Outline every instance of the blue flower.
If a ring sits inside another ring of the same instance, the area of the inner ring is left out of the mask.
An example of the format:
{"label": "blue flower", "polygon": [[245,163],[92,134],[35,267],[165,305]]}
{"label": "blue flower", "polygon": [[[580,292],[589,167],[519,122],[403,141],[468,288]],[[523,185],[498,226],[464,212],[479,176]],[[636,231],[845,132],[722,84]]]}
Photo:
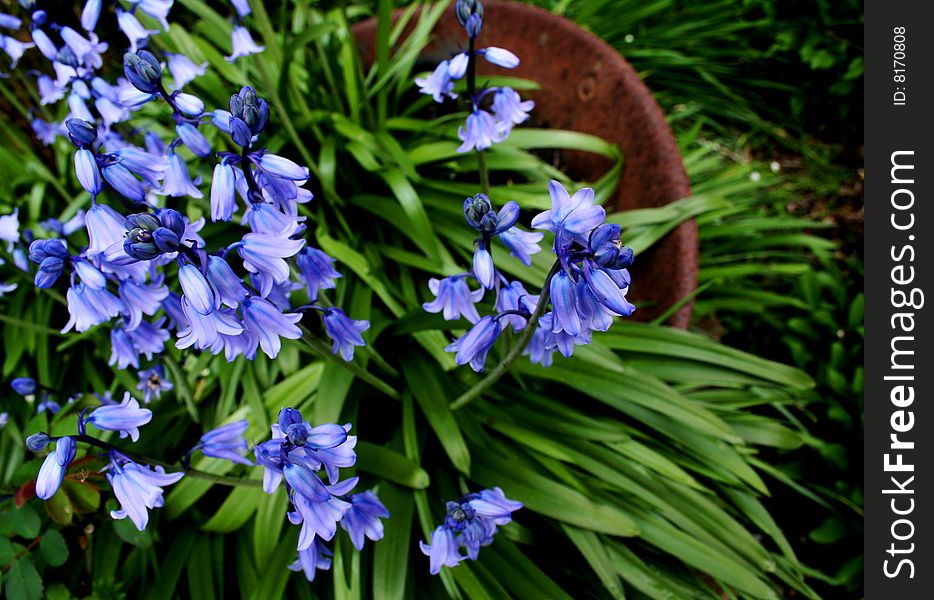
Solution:
{"label": "blue flower", "polygon": [[296,313],[283,313],[269,301],[263,298],[253,297],[243,302],[243,321],[246,328],[258,338],[260,346],[265,354],[271,358],[276,358],[281,348],[280,336],[289,339],[300,339],[302,335],[301,329],[296,325],[301,319],[301,315]]}
{"label": "blue flower", "polygon": [[[204,111],[205,106],[203,101],[194,95],[176,91],[170,97],[176,109],[183,114],[193,117],[199,117]],[[208,156],[209,152],[200,155],[203,156]],[[205,140],[202,144],[206,144]]]}
{"label": "blue flower", "polygon": [[365,342],[360,334],[368,329],[370,325],[368,321],[350,319],[340,308],[329,307],[323,310],[323,321],[327,335],[333,340],[333,354],[340,353],[344,360],[349,361],[353,359],[355,346],[365,346]]}
{"label": "blue flower", "polygon": [[101,175],[97,163],[95,155],[89,148],[79,148],[75,153],[74,161],[77,178],[84,189],[93,196],[98,195],[102,189]]}
{"label": "blue flower", "polygon": [[119,163],[115,163],[107,166],[100,170],[104,180],[115,190],[123,196],[135,202],[141,203],[145,201],[146,194],[142,184],[132,174],[127,168]]}
{"label": "blue flower", "polygon": [[36,408],[36,414],[39,415],[47,411],[52,415],[56,414],[61,410],[61,406],[56,401],[50,397],[46,391],[42,397]]}
{"label": "blue flower", "polygon": [[251,8],[248,0],[231,0],[231,2],[240,17],[244,18],[250,14],[251,14]]}
{"label": "blue flower", "polygon": [[161,90],[162,67],[157,58],[147,50],[134,51],[124,54],[124,73],[127,79],[137,90],[146,94],[155,94]]}
{"label": "blue flower", "polygon": [[143,531],[149,520],[148,510],[163,506],[163,492],[162,487],[179,481],[183,476],[182,472],[166,473],[162,466],[151,467],[147,465],[140,465],[114,451],[111,451],[111,461],[107,475],[120,506],[119,510],[110,511],[113,519],[129,518],[139,531]]}
{"label": "blue flower", "polygon": [[39,452],[46,448],[52,440],[49,435],[44,432],[38,432],[27,437],[26,441],[26,445],[28,449],[34,452]]}
{"label": "blue flower", "polygon": [[234,168],[223,159],[214,169],[212,180],[210,199],[212,221],[230,221],[236,208],[236,180]]}
{"label": "blue flower", "polygon": [[1,27],[13,30],[17,30],[21,27],[22,23],[21,19],[15,16],[8,14],[4,13],[0,13],[0,27]]}
{"label": "blue flower", "polygon": [[139,427],[150,422],[152,418],[152,412],[148,409],[140,408],[139,403],[136,399],[131,397],[130,392],[125,392],[122,402],[117,405],[109,405],[101,406],[92,411],[88,417],[83,419],[83,424],[90,424],[101,430],[118,431],[121,438],[130,437],[133,442],[137,441],[139,437]]}
{"label": "blue flower", "polygon": [[508,131],[515,125],[522,123],[528,119],[528,114],[534,107],[535,103],[531,100],[523,101],[517,92],[510,87],[506,86],[498,89],[494,95],[491,108],[497,121],[504,130]]}
{"label": "blue flower", "polygon": [[313,582],[316,574],[316,570],[328,570],[331,566],[331,553],[323,544],[320,540],[315,540],[309,547],[298,552],[297,560],[288,567],[293,571],[303,571],[306,578],[309,582]]}
{"label": "blue flower", "polygon": [[480,240],[473,257],[473,272],[474,276],[483,288],[492,289],[495,282],[496,271],[493,260],[484,240]]}
{"label": "blue flower", "polygon": [[181,267],[178,272],[178,277],[183,293],[183,302],[187,301],[200,315],[209,315],[219,306],[214,291],[200,270],[192,265],[188,264]]}
{"label": "blue flower", "polygon": [[111,331],[111,354],[108,365],[112,366],[116,365],[120,370],[125,369],[131,365],[135,368],[139,368],[139,352],[124,327],[116,326]]}
{"label": "blue flower", "polygon": [[168,68],[171,74],[175,84],[175,90],[180,89],[198,77],[206,73],[207,62],[196,64],[183,54],[173,54],[165,53],[168,57]]}
{"label": "blue flower", "polygon": [[483,56],[486,60],[495,65],[505,68],[512,69],[518,66],[520,62],[519,58],[515,54],[508,50],[497,47],[488,47],[477,50],[477,54]]}
{"label": "blue flower", "polygon": [[86,215],[85,221],[89,236],[90,242],[87,253],[90,258],[107,252],[109,248],[118,244],[122,248],[126,234],[125,219],[111,207],[98,203],[93,203]]}
{"label": "blue flower", "polygon": [[269,153],[263,153],[259,161],[254,161],[263,171],[273,176],[289,180],[298,181],[303,181],[308,179],[308,173],[307,169],[300,166],[296,163],[286,158]]}
{"label": "blue flower", "polygon": [[138,372],[139,382],[136,389],[142,392],[143,396],[143,401],[148,405],[153,399],[159,400],[163,391],[169,391],[173,389],[174,385],[166,379],[164,367],[159,363],[149,369]]}
{"label": "blue flower", "polygon": [[65,333],[73,328],[78,332],[82,332],[94,326],[105,322],[114,317],[118,316],[123,308],[123,304],[106,289],[94,289],[81,282],[70,287],[66,294],[70,319],[61,332]]}
{"label": "blue flower", "polygon": [[459,365],[469,364],[474,371],[479,372],[483,370],[486,357],[501,332],[501,326],[498,320],[491,316],[486,316],[481,319],[464,335],[446,347],[446,351],[456,351],[455,362]]}
{"label": "blue flower", "polygon": [[[116,12],[117,20],[119,29],[125,34],[129,41],[131,52],[136,52],[139,44],[147,41],[151,35],[158,33],[156,30],[149,30],[144,27],[132,12],[126,12],[117,7]],[[84,28],[89,30],[91,28]]]}
{"label": "blue flower", "polygon": [[362,493],[349,496],[351,506],[345,513],[340,523],[341,527],[348,533],[354,546],[358,551],[363,549],[364,542],[364,536],[373,541],[381,540],[385,532],[380,518],[390,518],[390,513],[372,491],[368,490]]}
{"label": "blue flower", "polygon": [[431,95],[436,103],[444,103],[445,97],[456,98],[458,95],[453,92],[454,82],[449,72],[449,61],[444,60],[440,63],[428,78],[418,78],[414,81],[419,87],[420,93]]}
{"label": "blue flower", "polygon": [[265,50],[265,46],[260,46],[255,43],[247,29],[242,26],[237,26],[233,28],[232,37],[232,54],[224,58],[229,62],[233,62],[240,57],[260,53]]}
{"label": "blue flower", "polygon": [[437,298],[433,301],[422,305],[424,310],[431,313],[442,312],[445,320],[457,320],[463,316],[473,324],[480,320],[480,316],[476,308],[475,303],[481,300],[484,293],[483,287],[476,290],[470,290],[465,279],[467,273],[448,277],[441,280],[433,278],[429,280],[429,289]]}
{"label": "blue flower", "polygon": [[187,327],[179,329],[176,347],[182,349],[193,346],[201,350],[209,348],[218,343],[221,335],[234,336],[239,336],[245,329],[236,316],[221,310],[216,310],[207,315],[202,314],[192,306],[187,297],[183,297],[181,301],[182,311],[187,322]]}
{"label": "blue flower", "polygon": [[572,241],[576,241],[582,245],[587,245],[586,234],[605,221],[605,211],[602,206],[594,205],[594,191],[590,188],[581,188],[572,197],[559,182],[552,180],[549,187],[553,207],[537,215],[531,222],[534,229],[552,231],[555,235],[555,252],[560,256],[566,253]]}
{"label": "blue flower", "polygon": [[14,208],[13,212],[9,214],[0,216],[0,240],[7,242],[7,252],[11,251],[15,242],[19,241],[20,236],[19,233],[18,208]]}
{"label": "blue flower", "polygon": [[222,303],[231,308],[237,308],[246,298],[246,291],[241,280],[233,271],[225,259],[218,256],[208,256],[207,273],[207,280],[214,292],[216,303]]}
{"label": "blue flower", "polygon": [[144,314],[152,316],[161,308],[162,302],[168,295],[169,291],[162,281],[162,275],[159,275],[151,284],[144,284],[128,279],[120,282],[118,294],[124,306],[123,314],[127,319],[126,330],[133,330],[140,326]]}
{"label": "blue flower", "polygon": [[249,447],[244,435],[249,423],[245,420],[241,420],[214,429],[206,433],[201,437],[199,442],[192,451],[199,450],[206,456],[223,459],[238,463],[249,465],[254,464],[242,455],[248,451]]}
{"label": "blue flower", "polygon": [[452,567],[456,567],[463,558],[459,551],[458,543],[452,530],[443,525],[437,527],[432,533],[430,539],[430,545],[420,541],[420,548],[424,554],[430,558],[430,573],[434,575],[439,573],[442,566]]}
{"label": "blue flower", "polygon": [[343,276],[333,268],[335,260],[322,251],[307,245],[298,253],[297,263],[307,288],[310,302],[316,302],[320,289],[331,289],[336,288],[335,279]]}
{"label": "blue flower", "polygon": [[11,387],[16,393],[24,396],[34,394],[37,388],[37,383],[33,378],[25,377],[21,377],[19,378],[15,378],[11,383]]}
{"label": "blue flower", "polygon": [[539,296],[528,294],[521,282],[515,281],[502,286],[498,289],[495,308],[500,313],[507,311],[517,311],[523,313],[525,317],[514,314],[510,314],[500,317],[507,325],[511,325],[515,331],[523,329],[529,316],[534,312],[539,300]]}
{"label": "blue flower", "polygon": [[36,482],[36,495],[43,500],[47,500],[54,496],[62,482],[70,464],[76,456],[76,440],[72,437],[62,437],[57,440],[55,449],[45,459],[39,471]]}
{"label": "blue flower", "polygon": [[7,53],[11,60],[10,68],[15,69],[18,62],[25,50],[34,47],[34,44],[22,42],[14,38],[0,34],[0,47]]}
{"label": "blue flower", "polygon": [[290,273],[289,267],[284,259],[295,255],[305,244],[304,240],[298,240],[267,234],[249,233],[243,236],[238,253],[244,262],[244,268],[253,273],[259,273],[265,276],[260,292],[262,296],[268,295],[271,290],[273,283],[281,284],[289,279]]}
{"label": "blue flower", "polygon": [[591,261],[587,260],[583,264],[583,273],[584,279],[598,302],[614,313],[623,316],[630,316],[636,308],[626,300],[625,294],[628,289],[628,283],[625,289],[621,289],[609,274],[601,268],[595,268]]}
{"label": "blue flower", "polygon": [[212,152],[210,144],[205,136],[195,126],[186,122],[176,125],[176,133],[183,144],[196,155],[202,157],[206,157],[210,156]]}
{"label": "blue flower", "polygon": [[167,195],[173,197],[182,197],[189,196],[193,198],[199,198],[204,197],[202,193],[195,185],[192,181],[186,164],[180,155],[171,150],[167,155],[168,161],[168,167],[164,175],[164,183],[162,189],[157,192],[161,195]]}
{"label": "blue flower", "polygon": [[[297,463],[290,463],[285,466],[284,471],[286,479],[293,488],[291,499],[295,511],[289,513],[288,518],[292,524],[302,526],[299,536],[297,547],[299,551],[306,549],[311,546],[316,538],[327,540],[332,539],[336,532],[338,523],[351,505],[337,496],[329,486],[324,486],[313,472]],[[300,471],[307,471],[310,479],[321,485],[320,492],[324,497],[315,497],[308,495],[307,490],[296,486],[293,481],[305,481],[304,479],[290,478],[291,474]],[[355,483],[356,478],[352,478],[351,482]]]}
{"label": "blue flower", "polygon": [[87,0],[81,14],[81,18],[80,20],[82,28],[88,31],[92,31],[95,29],[101,12],[102,0]]}
{"label": "blue flower", "polygon": [[544,235],[543,233],[522,231],[519,227],[512,227],[498,234],[500,241],[510,250],[510,254],[518,259],[526,266],[531,266],[531,255],[540,252],[541,248],[539,244]]}
{"label": "blue flower", "polygon": [[553,333],[566,332],[573,337],[581,334],[581,320],[578,308],[578,296],[575,283],[564,271],[560,271],[551,279],[550,290],[553,312]]}
{"label": "blue flower", "polygon": [[457,150],[459,152],[466,152],[473,150],[481,151],[503,140],[505,136],[490,113],[475,107],[467,118],[465,125],[458,129],[458,136],[463,142]]}

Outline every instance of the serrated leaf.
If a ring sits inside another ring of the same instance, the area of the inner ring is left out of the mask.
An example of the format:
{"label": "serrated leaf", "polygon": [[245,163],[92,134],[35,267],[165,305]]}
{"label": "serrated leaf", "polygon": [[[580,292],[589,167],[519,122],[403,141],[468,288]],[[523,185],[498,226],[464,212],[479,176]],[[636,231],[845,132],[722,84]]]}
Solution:
{"label": "serrated leaf", "polygon": [[4,583],[6,597],[10,600],[41,600],[43,589],[42,582],[31,559],[27,556],[14,561],[7,573]]}
{"label": "serrated leaf", "polygon": [[53,567],[62,565],[66,562],[69,552],[64,538],[58,530],[52,529],[48,529],[43,535],[39,546],[41,554],[46,563]]}

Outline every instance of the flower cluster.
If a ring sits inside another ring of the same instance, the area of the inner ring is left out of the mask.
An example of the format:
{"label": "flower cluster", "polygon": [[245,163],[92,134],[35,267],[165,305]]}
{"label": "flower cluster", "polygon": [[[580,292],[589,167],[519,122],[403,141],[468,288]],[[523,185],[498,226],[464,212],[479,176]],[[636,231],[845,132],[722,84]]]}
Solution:
{"label": "flower cluster", "polygon": [[[354,477],[340,481],[339,469],[354,466],[356,459],[355,451],[356,437],[349,435],[350,425],[325,424],[314,427],[302,419],[301,413],[293,408],[284,408],[279,413],[278,422],[271,427],[272,439],[255,446],[254,451],[257,463],[265,468],[263,486],[267,493],[274,494],[284,478],[293,511],[288,514],[290,522],[301,527],[297,549],[299,557],[290,568],[303,571],[309,581],[313,581],[317,569],[326,569],[331,564],[327,557],[330,553],[321,541],[330,541],[336,533],[338,524],[348,533],[355,548],[362,550],[365,537],[375,541],[383,538],[383,526],[380,519],[389,517],[389,513],[372,491],[349,495],[358,482],[358,478]],[[326,485],[319,474],[323,470],[327,479]]]}
{"label": "flower cluster", "polygon": [[519,65],[520,59],[509,50],[497,47],[475,48],[475,42],[482,29],[483,6],[478,0],[458,0],[455,11],[458,19],[468,34],[468,48],[448,60],[442,61],[428,77],[415,79],[421,93],[431,95],[435,102],[442,103],[447,99],[455,99],[459,96],[454,92],[455,82],[466,77],[469,113],[465,123],[457,132],[462,142],[458,152],[481,151],[507,138],[514,126],[526,121],[529,113],[535,106],[532,100],[523,101],[518,93],[511,87],[485,87],[475,90],[476,59],[480,57],[497,66],[513,70]]}
{"label": "flower cluster", "polygon": [[[524,506],[520,502],[508,499],[499,486],[476,493],[471,493],[456,501],[449,501],[446,506],[447,511],[444,522],[432,532],[429,543],[421,542],[420,546],[423,553],[430,558],[430,574],[438,574],[442,566],[455,567],[466,558],[476,560],[480,547],[489,545],[500,527],[512,522],[512,513]],[[466,549],[466,555],[461,553],[461,548]]]}
{"label": "flower cluster", "polygon": [[[454,275],[441,280],[431,280],[429,287],[437,299],[422,306],[428,312],[442,312],[446,320],[465,318],[474,325],[467,333],[453,342],[447,349],[456,352],[456,364],[469,364],[476,371],[483,370],[487,354],[505,328],[510,326],[516,331],[524,330],[529,321],[538,320],[524,350],[534,363],[550,366],[555,349],[569,357],[576,346],[589,343],[593,331],[608,331],[614,316],[629,316],[636,308],[626,300],[630,277],[627,269],[633,261],[633,251],[621,244],[619,225],[605,223],[605,210],[594,202],[593,190],[585,187],[571,196],[558,181],[549,184],[553,208],[537,215],[532,221],[532,228],[553,233],[556,262],[546,283],[545,305],[539,307],[541,296],[530,295],[521,282],[509,280],[496,269],[490,250],[492,238],[498,237],[511,253],[528,266],[544,234],[524,231],[515,226],[519,215],[519,206],[511,201],[496,213],[487,195],[481,194],[465,200],[464,209],[466,221],[481,234],[474,256],[472,273]],[[495,290],[495,314],[481,317],[476,307],[486,288]],[[472,291],[467,282],[471,278],[481,286]],[[546,310],[550,299],[551,311]]]}

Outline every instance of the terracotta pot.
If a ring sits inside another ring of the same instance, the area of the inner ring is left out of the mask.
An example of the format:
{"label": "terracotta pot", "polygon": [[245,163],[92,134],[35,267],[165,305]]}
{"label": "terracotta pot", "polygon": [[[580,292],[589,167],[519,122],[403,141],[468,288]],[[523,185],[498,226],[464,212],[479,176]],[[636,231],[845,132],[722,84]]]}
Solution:
{"label": "terracotta pot", "polygon": [[[633,68],[607,43],[568,20],[533,6],[518,3],[487,1],[485,7],[483,31],[478,46],[500,46],[515,52],[523,62],[511,74],[539,82],[542,90],[527,95],[537,101],[534,113],[538,125],[590,133],[619,145],[625,158],[623,172],[612,204],[621,210],[661,206],[690,195],[689,182],[673,135],[660,108]],[[697,225],[691,220],[677,227],[650,251],[637,255],[632,274],[631,300],[639,307],[634,316],[643,321],[651,320],[696,289],[698,264]],[[423,54],[420,68],[431,69],[441,60],[449,58],[465,44],[465,34],[454,16],[452,7],[435,28],[435,39]],[[608,160],[589,153],[563,153],[562,160],[570,177],[593,182],[611,165]],[[375,18],[354,25],[354,32],[365,63],[374,61]],[[683,328],[688,326],[694,302],[689,302],[670,318],[668,324]],[[478,64],[480,75],[504,72],[482,60]]]}

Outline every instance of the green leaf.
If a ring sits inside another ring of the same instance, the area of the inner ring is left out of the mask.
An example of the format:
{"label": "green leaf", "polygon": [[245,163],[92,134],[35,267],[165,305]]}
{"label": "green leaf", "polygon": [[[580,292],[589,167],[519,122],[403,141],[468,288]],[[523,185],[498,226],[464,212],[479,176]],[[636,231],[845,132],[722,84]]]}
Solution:
{"label": "green leaf", "polygon": [[610,595],[617,599],[624,599],[625,595],[617,574],[613,569],[606,549],[596,533],[562,525],[562,529],[574,544],[593,569],[599,580]]}
{"label": "green leaf", "polygon": [[[281,598],[289,579],[288,565],[295,561],[297,538],[294,532],[295,528],[290,528],[289,532],[279,541],[278,536],[272,536],[273,550],[265,561],[258,563],[261,567],[263,575],[259,580],[259,584],[254,591],[251,600],[267,600],[271,598]],[[283,521],[281,513],[278,518]],[[263,535],[269,535],[267,531]]]}
{"label": "green leaf", "polygon": [[469,474],[471,462],[470,454],[454,416],[449,407],[449,401],[447,393],[431,367],[424,359],[415,355],[409,355],[403,361],[403,370],[407,384],[452,463],[462,473]]}
{"label": "green leaf", "polygon": [[42,582],[31,559],[26,555],[15,561],[7,572],[4,584],[6,596],[9,600],[41,600],[43,589]]}
{"label": "green leaf", "polygon": [[312,407],[315,423],[330,423],[337,422],[340,418],[343,406],[354,379],[353,374],[334,361],[330,361],[324,364],[320,385]]}
{"label": "green leaf", "polygon": [[186,566],[188,587],[191,598],[195,598],[209,600],[217,597],[214,584],[214,573],[210,536],[200,536],[194,546]]}
{"label": "green leaf", "polygon": [[53,567],[62,565],[66,562],[69,552],[65,540],[59,531],[54,529],[48,529],[43,535],[39,546],[41,554],[46,563]]}
{"label": "green leaf", "polygon": [[401,454],[388,448],[363,441],[358,441],[355,449],[357,456],[356,467],[362,471],[368,472],[403,486],[415,489],[423,489],[429,486],[430,480],[428,473]]}
{"label": "green leaf", "polygon": [[153,539],[148,529],[139,531],[129,518],[113,520],[113,527],[118,537],[129,544],[142,548],[147,548],[153,545]]}
{"label": "green leaf", "polygon": [[[405,596],[406,583],[409,573],[409,558],[412,553],[412,527],[414,504],[411,492],[391,484],[380,484],[379,497],[390,513],[390,518],[384,521],[384,537],[375,545],[373,569],[373,597],[389,600],[402,600]],[[359,459],[360,442],[357,447]],[[364,460],[357,463],[363,464]]]}
{"label": "green leaf", "polygon": [[264,494],[259,503],[254,522],[253,535],[253,547],[255,564],[264,568],[276,551],[276,545],[282,537],[280,533],[286,521],[285,516],[288,503],[288,499],[281,485],[273,494]]}
{"label": "green leaf", "polygon": [[[203,530],[220,533],[229,533],[238,529],[244,525],[254,513],[265,494],[261,488],[247,487],[243,486],[233,489],[224,502],[202,528]],[[250,479],[261,479],[263,475],[256,470],[251,474]]]}

